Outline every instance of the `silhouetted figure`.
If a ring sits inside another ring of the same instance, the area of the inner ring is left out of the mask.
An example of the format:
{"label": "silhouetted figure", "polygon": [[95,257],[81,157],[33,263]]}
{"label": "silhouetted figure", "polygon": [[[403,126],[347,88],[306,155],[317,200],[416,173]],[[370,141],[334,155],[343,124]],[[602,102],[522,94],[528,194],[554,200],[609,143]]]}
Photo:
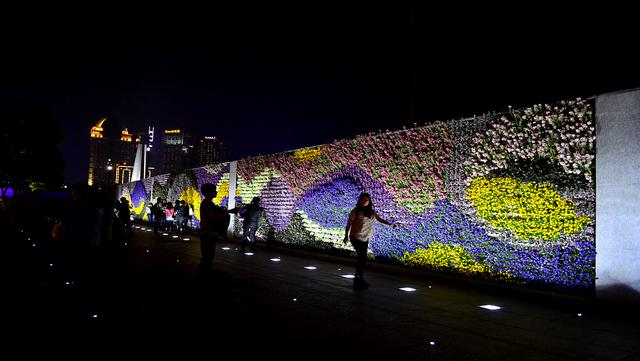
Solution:
{"label": "silhouetted figure", "polygon": [[176,218],[176,222],[177,228],[179,232],[185,232],[189,218],[189,208],[184,200],[179,200],[176,204],[175,210]]}
{"label": "silhouetted figure", "polygon": [[159,230],[165,226],[166,218],[164,206],[164,201],[162,197],[158,197],[156,203],[151,207],[151,211],[154,216],[154,232],[157,234]]}
{"label": "silhouetted figure", "polygon": [[87,184],[76,184],[71,187],[71,192],[69,201],[64,211],[61,222],[55,226],[52,235],[53,238],[61,241],[62,257],[63,268],[66,270],[66,275],[75,279],[91,276],[92,272],[91,266],[94,265],[94,261],[100,241],[101,219],[101,214],[98,206],[94,200],[90,198]]}
{"label": "silhouetted figure", "polygon": [[251,252],[255,251],[256,240],[255,237],[260,217],[264,215],[264,209],[260,205],[260,197],[254,197],[248,206],[240,210],[240,214],[243,218],[243,234],[241,246],[243,252],[244,252],[248,243]]}
{"label": "silhouetted figure", "polygon": [[218,239],[225,236],[230,220],[229,211],[221,207],[214,204],[213,199],[217,194],[216,186],[210,183],[202,184],[201,192],[204,197],[200,206],[200,229],[201,251],[201,261],[198,270],[199,277],[209,277],[212,268],[215,251],[215,247]]}
{"label": "silhouetted figure", "polygon": [[358,288],[367,287],[369,284],[364,280],[363,276],[364,268],[367,257],[367,253],[369,241],[373,236],[375,223],[376,221],[388,225],[392,225],[395,229],[395,225],[379,217],[373,208],[373,205],[369,193],[360,193],[356,207],[349,213],[349,217],[345,229],[345,233],[344,242],[345,244],[350,240],[357,254],[356,269],[354,281],[354,287]]}
{"label": "silhouetted figure", "polygon": [[124,232],[132,233],[132,227],[131,214],[130,203],[125,197],[121,197],[120,202],[117,206],[117,210],[118,218],[121,224],[122,228]]}

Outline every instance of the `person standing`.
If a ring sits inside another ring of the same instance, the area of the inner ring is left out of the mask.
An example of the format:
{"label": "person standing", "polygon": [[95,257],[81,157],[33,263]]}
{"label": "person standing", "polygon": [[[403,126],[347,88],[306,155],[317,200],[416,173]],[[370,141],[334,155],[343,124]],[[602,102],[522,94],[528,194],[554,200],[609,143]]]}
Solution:
{"label": "person standing", "polygon": [[200,229],[201,251],[201,261],[198,268],[198,275],[201,277],[209,277],[212,268],[215,251],[215,247],[218,239],[225,236],[230,220],[229,211],[215,204],[213,201],[217,194],[216,185],[209,183],[201,185],[201,192],[204,197],[200,206]]}
{"label": "person standing", "polygon": [[243,218],[243,234],[241,246],[242,251],[244,252],[248,243],[251,252],[255,252],[256,239],[255,237],[260,217],[264,214],[264,209],[260,205],[260,197],[254,197],[249,205],[241,210],[240,214]]}
{"label": "person standing", "polygon": [[120,198],[120,203],[117,205],[118,217],[122,227],[123,233],[131,234],[133,232],[132,230],[131,209],[131,205],[125,196]]}
{"label": "person standing", "polygon": [[374,228],[376,221],[386,225],[390,225],[395,229],[395,225],[381,218],[373,208],[373,204],[369,193],[361,193],[358,198],[357,205],[350,211],[345,231],[344,243],[351,242],[357,254],[356,267],[354,282],[354,288],[361,288],[368,287],[369,283],[365,281],[363,275],[367,254],[369,242],[374,233]]}

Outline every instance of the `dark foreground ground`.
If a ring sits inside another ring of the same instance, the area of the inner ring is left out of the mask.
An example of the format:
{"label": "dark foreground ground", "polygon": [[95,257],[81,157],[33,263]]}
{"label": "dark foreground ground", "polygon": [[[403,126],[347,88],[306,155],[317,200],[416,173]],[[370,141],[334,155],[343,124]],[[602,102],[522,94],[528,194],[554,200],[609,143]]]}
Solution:
{"label": "dark foreground ground", "polygon": [[[573,297],[547,293],[486,289],[480,284],[447,282],[440,278],[409,275],[370,265],[366,273],[371,286],[364,290],[354,290],[351,280],[341,276],[353,274],[354,259],[320,258],[297,252],[259,247],[254,255],[245,255],[238,250],[238,243],[231,241],[218,243],[212,278],[204,282],[195,277],[200,251],[197,236],[174,238],[136,228],[127,242],[114,246],[92,261],[88,268],[95,270],[74,278],[66,273],[51,248],[28,231],[7,234],[13,247],[3,255],[7,279],[4,293],[3,351],[27,360],[36,354],[52,357],[62,357],[175,358],[200,357],[213,360],[241,359],[414,360],[640,360],[640,329],[634,309],[609,308],[586,297]],[[501,310],[491,311],[478,307],[489,304],[501,306]],[[415,288],[413,292],[402,291],[403,287]]]}

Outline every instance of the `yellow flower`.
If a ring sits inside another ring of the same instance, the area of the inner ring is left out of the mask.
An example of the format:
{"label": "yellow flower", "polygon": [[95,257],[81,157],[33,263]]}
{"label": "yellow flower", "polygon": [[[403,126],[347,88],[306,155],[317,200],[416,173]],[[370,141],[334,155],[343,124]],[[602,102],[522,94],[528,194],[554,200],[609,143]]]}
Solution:
{"label": "yellow flower", "polygon": [[536,239],[547,240],[559,237],[561,233],[568,234],[578,232],[589,223],[589,218],[585,216],[579,216],[574,213],[574,204],[569,200],[563,199],[553,188],[550,184],[522,183],[516,179],[506,178],[496,178],[488,179],[481,177],[473,180],[468,190],[468,198],[478,210],[477,215],[490,223],[497,228],[505,228],[511,230],[519,239]]}
{"label": "yellow flower", "polygon": [[321,151],[322,150],[318,147],[313,147],[315,148],[309,148],[299,149],[295,151],[294,150],[293,159],[296,161],[301,163],[303,162],[310,161],[315,159],[320,155]]}

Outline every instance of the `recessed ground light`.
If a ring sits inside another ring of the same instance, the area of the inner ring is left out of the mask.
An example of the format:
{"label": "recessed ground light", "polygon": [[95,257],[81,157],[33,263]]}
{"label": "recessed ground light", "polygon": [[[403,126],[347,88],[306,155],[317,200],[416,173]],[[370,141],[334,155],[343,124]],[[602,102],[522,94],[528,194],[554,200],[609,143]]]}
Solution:
{"label": "recessed ground light", "polygon": [[167,236],[170,234],[166,233],[162,233],[163,236]]}
{"label": "recessed ground light", "polygon": [[279,262],[282,261],[278,258],[272,258],[270,260],[275,262]]}
{"label": "recessed ground light", "polygon": [[313,270],[318,269],[314,266],[307,266],[303,268],[310,270]]}
{"label": "recessed ground light", "polygon": [[172,238],[179,238],[179,236],[175,235],[173,235]]}
{"label": "recessed ground light", "polygon": [[188,241],[191,239],[189,238],[183,238],[183,241]]}
{"label": "recessed ground light", "polygon": [[436,342],[435,344],[435,341],[431,341],[428,343],[432,346],[435,346]]}
{"label": "recessed ground light", "polygon": [[341,277],[346,278],[352,279],[356,277],[353,275],[341,275]]}
{"label": "recessed ground light", "polygon": [[582,317],[582,313],[578,313],[577,315],[578,317]]}
{"label": "recessed ground light", "polygon": [[244,255],[251,256],[255,254],[251,252],[247,252],[243,254],[246,254]]}
{"label": "recessed ground light", "polygon": [[222,250],[230,250],[230,248],[228,247],[222,247]]}
{"label": "recessed ground light", "polygon": [[407,287],[403,287],[398,289],[406,292],[413,292],[417,290],[415,288]]}
{"label": "recessed ground light", "polygon": [[493,305],[489,305],[490,304],[486,305],[482,305],[478,307],[480,307],[489,310],[499,310],[502,308],[499,306]]}

